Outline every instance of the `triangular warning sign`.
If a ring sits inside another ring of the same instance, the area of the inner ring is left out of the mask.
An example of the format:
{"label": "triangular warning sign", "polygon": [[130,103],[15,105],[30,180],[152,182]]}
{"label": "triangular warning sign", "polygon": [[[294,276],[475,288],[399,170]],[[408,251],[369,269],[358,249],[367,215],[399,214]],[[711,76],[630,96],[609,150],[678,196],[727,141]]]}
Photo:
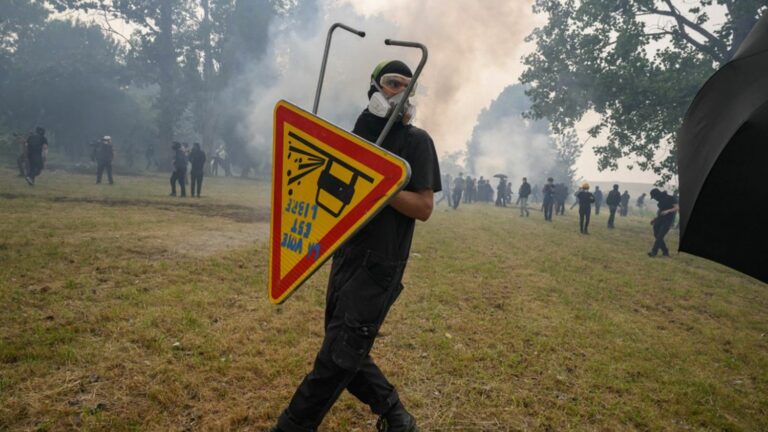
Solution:
{"label": "triangular warning sign", "polygon": [[281,303],[324,263],[340,245],[350,237],[378,212],[390,198],[405,186],[410,176],[410,167],[406,161],[369,142],[285,101],[278,101],[274,113],[273,162],[270,240],[269,246],[270,256],[268,286],[270,300],[276,304]]}

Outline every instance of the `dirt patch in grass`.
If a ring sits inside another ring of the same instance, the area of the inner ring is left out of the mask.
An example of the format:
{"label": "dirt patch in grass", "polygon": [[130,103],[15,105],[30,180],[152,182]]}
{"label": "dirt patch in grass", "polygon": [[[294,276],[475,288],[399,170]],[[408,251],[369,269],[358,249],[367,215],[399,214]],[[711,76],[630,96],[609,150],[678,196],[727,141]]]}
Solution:
{"label": "dirt patch in grass", "polygon": [[[198,202],[196,198],[185,198],[190,201],[171,202],[145,199],[104,199],[84,197],[60,196],[44,197],[47,201],[59,203],[78,203],[93,204],[112,207],[151,207],[159,210],[172,211],[176,212],[181,211],[208,217],[223,217],[241,223],[259,223],[267,222],[270,216],[268,208],[257,208],[234,204],[218,204]],[[8,199],[33,198],[30,195],[7,193],[1,193],[0,198]]]}

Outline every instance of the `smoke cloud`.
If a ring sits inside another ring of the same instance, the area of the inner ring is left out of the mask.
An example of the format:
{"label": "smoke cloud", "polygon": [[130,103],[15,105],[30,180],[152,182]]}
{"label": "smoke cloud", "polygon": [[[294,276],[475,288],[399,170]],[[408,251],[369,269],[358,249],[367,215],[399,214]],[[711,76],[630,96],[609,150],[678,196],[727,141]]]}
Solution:
{"label": "smoke cloud", "polygon": [[479,116],[471,138],[467,144],[467,167],[472,174],[488,176],[499,173],[508,175],[514,182],[526,176],[533,183],[540,183],[549,176],[555,176],[557,181],[569,181],[563,173],[558,173],[558,158],[556,145],[550,134],[548,124],[543,121],[533,121],[523,118],[522,113],[529,107],[529,101],[524,92],[524,87],[518,84],[505,88],[496,100],[491,103],[488,109],[483,110]]}
{"label": "smoke cloud", "polygon": [[530,1],[508,2],[447,2],[435,0],[413,1],[364,2],[357,0],[319,0],[315,8],[310,7],[288,18],[275,20],[271,25],[269,49],[262,60],[251,68],[245,78],[250,93],[233,95],[243,101],[247,119],[238,130],[252,145],[261,160],[268,157],[271,148],[272,110],[278,99],[286,99],[311,111],[327,30],[335,22],[341,22],[367,32],[364,40],[338,28],[334,34],[318,115],[349,130],[359,113],[367,104],[367,92],[371,70],[382,60],[401,58],[415,70],[420,58],[420,50],[385,46],[382,41],[387,38],[422,42],[429,48],[429,58],[421,78],[415,102],[419,108],[415,124],[427,130],[433,136],[439,153],[443,154],[463,149],[477,119],[478,112],[506,86],[517,80],[516,71],[520,71],[519,59],[523,52],[523,38],[536,24],[531,20],[521,27],[522,17],[531,17]]}

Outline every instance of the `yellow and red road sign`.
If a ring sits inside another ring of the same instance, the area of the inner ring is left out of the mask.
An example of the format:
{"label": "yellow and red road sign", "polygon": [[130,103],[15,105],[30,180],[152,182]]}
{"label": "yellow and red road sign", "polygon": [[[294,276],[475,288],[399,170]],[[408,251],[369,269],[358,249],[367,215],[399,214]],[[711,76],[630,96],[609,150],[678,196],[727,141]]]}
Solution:
{"label": "yellow and red road sign", "polygon": [[410,167],[405,160],[296,106],[281,100],[275,105],[274,116],[272,195],[270,238],[270,257],[268,283],[270,301],[276,304],[282,303],[331,256],[333,252],[387,204],[388,200],[406,185],[410,176]]}

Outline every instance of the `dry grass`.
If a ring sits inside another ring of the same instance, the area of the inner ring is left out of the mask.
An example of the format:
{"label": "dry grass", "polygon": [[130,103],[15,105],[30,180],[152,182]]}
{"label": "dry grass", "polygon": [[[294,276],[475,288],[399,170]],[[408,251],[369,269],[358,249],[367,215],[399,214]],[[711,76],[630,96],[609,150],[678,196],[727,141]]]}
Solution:
{"label": "dry grass", "polygon": [[[596,430],[768,430],[768,293],[765,285],[718,265],[687,255],[651,260],[644,255],[652,240],[645,218],[619,218],[616,231],[604,230],[605,214],[594,218],[591,236],[580,236],[573,212],[546,225],[538,213],[525,220],[511,210],[465,205],[455,212],[439,207],[430,222],[418,226],[404,292],[388,319],[373,353],[426,431]],[[46,171],[34,189],[14,179],[10,170],[0,170],[0,353],[0,430],[260,430],[273,422],[310,366],[321,339],[326,270],[321,271],[282,307],[270,306],[265,294],[268,187],[263,183],[233,179],[206,179],[201,200],[168,198],[166,177],[118,178],[115,187],[92,185],[93,178]],[[327,417],[321,431],[372,431],[375,418],[349,395],[344,395]]]}

